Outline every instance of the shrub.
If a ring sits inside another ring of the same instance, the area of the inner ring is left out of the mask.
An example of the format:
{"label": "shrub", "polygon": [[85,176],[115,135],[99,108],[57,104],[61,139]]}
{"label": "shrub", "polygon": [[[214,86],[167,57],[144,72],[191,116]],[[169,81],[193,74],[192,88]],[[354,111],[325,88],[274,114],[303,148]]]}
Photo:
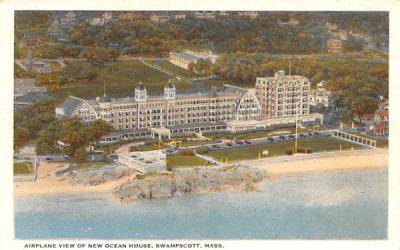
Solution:
{"label": "shrub", "polygon": [[306,153],[306,149],[304,148],[298,148],[297,151],[297,153],[304,153],[302,154]]}
{"label": "shrub", "polygon": [[312,149],[311,148],[307,148],[305,152],[305,153],[309,154],[312,153]]}
{"label": "shrub", "polygon": [[286,154],[289,155],[293,155],[293,150],[294,149],[290,148],[286,150]]}

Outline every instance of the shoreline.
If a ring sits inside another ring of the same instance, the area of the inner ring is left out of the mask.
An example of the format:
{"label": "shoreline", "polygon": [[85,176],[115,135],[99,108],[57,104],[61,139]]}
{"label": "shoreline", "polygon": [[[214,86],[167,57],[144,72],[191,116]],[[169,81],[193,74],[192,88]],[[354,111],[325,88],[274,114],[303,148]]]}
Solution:
{"label": "shoreline", "polygon": [[[267,182],[274,178],[290,175],[294,175],[312,172],[327,172],[355,170],[358,171],[368,170],[388,167],[388,149],[372,149],[353,152],[349,151],[339,152],[332,152],[326,155],[310,155],[306,158],[299,156],[299,159],[291,159],[283,157],[279,158],[267,158],[262,160],[250,161],[245,162],[245,165],[262,170],[266,171],[266,176],[261,182]],[[54,173],[66,167],[65,164],[42,162],[37,182],[14,182],[14,198],[23,197],[45,196],[49,195],[86,193],[101,192],[113,192],[114,188],[134,178],[134,176],[126,176],[120,179],[93,186],[73,184],[67,181],[62,177],[55,177]]]}
{"label": "shoreline", "polygon": [[261,160],[252,163],[252,167],[254,167],[266,171],[269,178],[313,172],[320,172],[351,171],[359,171],[383,168],[388,168],[388,149],[372,149],[368,150],[361,150],[353,152],[352,151],[332,152],[326,155],[311,155],[305,159],[302,155],[297,159],[289,160],[285,157],[278,159],[268,158],[270,159]]}
{"label": "shoreline", "polygon": [[22,182],[14,182],[14,198],[22,197],[39,196],[45,196],[61,194],[91,193],[96,192],[109,192],[111,193],[114,188],[127,181],[133,178],[135,176],[126,176],[121,178],[117,180],[110,181],[102,184],[96,185],[89,185],[73,184],[69,182],[63,177],[57,177],[53,174],[56,172],[67,168],[68,164],[52,163],[46,162],[42,162],[38,172],[38,177],[36,181]]}

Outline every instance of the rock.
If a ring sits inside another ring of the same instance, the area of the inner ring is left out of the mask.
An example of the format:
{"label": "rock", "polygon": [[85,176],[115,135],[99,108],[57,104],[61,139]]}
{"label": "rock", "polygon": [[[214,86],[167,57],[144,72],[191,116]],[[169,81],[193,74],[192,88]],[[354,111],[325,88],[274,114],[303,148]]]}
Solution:
{"label": "rock", "polygon": [[68,172],[69,181],[75,184],[88,185],[98,185],[107,182],[119,179],[125,176],[128,176],[132,174],[131,170],[129,168],[119,165],[108,165],[101,168],[82,169],[76,170],[72,170]]}
{"label": "rock", "polygon": [[118,198],[125,201],[129,201],[139,199],[151,199],[170,198],[174,196],[178,196],[193,192],[212,191],[222,190],[228,186],[236,186],[242,190],[249,191],[255,190],[255,186],[254,183],[260,181],[265,177],[265,173],[257,169],[245,168],[241,168],[239,169],[222,170],[210,169],[203,169],[190,171],[176,172],[172,175],[154,175],[146,177],[143,179],[133,179],[122,184],[113,191],[113,194]]}

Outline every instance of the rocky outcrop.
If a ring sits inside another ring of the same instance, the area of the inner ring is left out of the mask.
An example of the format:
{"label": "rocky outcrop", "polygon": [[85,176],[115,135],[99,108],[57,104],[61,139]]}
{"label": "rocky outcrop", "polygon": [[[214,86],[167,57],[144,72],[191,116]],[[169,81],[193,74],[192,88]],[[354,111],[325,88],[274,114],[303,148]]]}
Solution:
{"label": "rocky outcrop", "polygon": [[166,175],[153,175],[138,179],[138,178],[128,181],[114,189],[113,194],[122,201],[130,201],[138,199],[149,199],[170,198],[174,196],[184,195],[188,193],[218,191],[230,188],[234,188],[247,191],[255,190],[255,183],[261,181],[265,177],[265,173],[261,170],[249,168],[238,168],[236,169],[223,170],[221,169],[205,169],[176,172]]}
{"label": "rocky outcrop", "polygon": [[132,170],[124,166],[120,165],[107,165],[100,168],[78,169],[68,168],[55,174],[64,177],[65,179],[74,184],[87,185],[97,185],[111,181],[119,179],[125,176],[129,176],[133,174]]}

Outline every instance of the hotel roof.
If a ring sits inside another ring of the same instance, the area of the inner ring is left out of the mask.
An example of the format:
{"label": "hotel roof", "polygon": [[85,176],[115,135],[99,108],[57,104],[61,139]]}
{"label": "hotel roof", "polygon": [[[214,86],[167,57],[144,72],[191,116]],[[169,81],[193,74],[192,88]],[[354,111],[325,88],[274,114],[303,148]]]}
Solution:
{"label": "hotel roof", "polygon": [[58,107],[64,111],[65,115],[69,115],[68,116],[72,115],[76,108],[84,102],[84,100],[74,96],[70,96]]}
{"label": "hotel roof", "polygon": [[188,60],[195,61],[196,61],[200,59],[201,59],[203,58],[196,55],[191,54],[187,52],[171,52],[178,56]]}

